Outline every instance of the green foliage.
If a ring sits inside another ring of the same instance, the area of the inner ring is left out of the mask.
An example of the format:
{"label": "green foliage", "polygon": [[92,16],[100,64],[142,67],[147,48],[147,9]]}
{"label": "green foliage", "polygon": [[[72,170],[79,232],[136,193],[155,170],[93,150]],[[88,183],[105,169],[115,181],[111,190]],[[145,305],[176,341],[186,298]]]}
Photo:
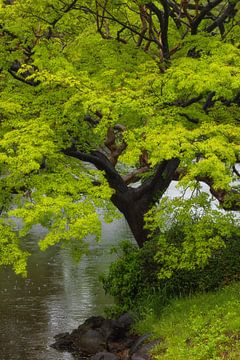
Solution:
{"label": "green foliage", "polygon": [[157,265],[153,259],[156,244],[153,242],[146,243],[143,249],[139,249],[133,244],[127,241],[122,241],[117,249],[115,249],[118,255],[117,260],[113,262],[110,266],[109,272],[105,275],[101,275],[101,279],[105,292],[115,297],[116,303],[112,310],[116,313],[121,313],[130,309],[133,309],[139,299],[150,292],[155,291],[158,285],[157,272]]}
{"label": "green foliage", "polygon": [[240,231],[239,220],[232,214],[227,214],[212,208],[212,203],[205,192],[198,196],[194,196],[189,199],[185,199],[177,198],[172,200],[165,198],[160,202],[160,204],[151,210],[146,217],[147,225],[152,233],[160,232],[158,239],[159,250],[157,252],[155,258],[160,265],[159,279],[170,278],[172,275],[180,270],[193,270],[205,267],[211,257],[217,251],[226,247],[226,241],[239,237]]}
{"label": "green foliage", "polygon": [[235,220],[233,215],[222,213],[212,209],[206,195],[203,194],[196,199],[181,200],[177,199],[163,201],[159,207],[148,214],[148,224],[152,231],[156,233],[157,227],[161,229],[160,235],[146,242],[141,249],[128,242],[123,242],[117,252],[120,256],[111,265],[108,274],[103,275],[102,280],[105,291],[116,298],[116,305],[112,311],[120,312],[128,310],[133,310],[141,316],[145,314],[146,308],[158,315],[171,298],[190,294],[199,291],[207,291],[215,289],[240,278],[240,258],[239,225]]}
{"label": "green foliage", "polygon": [[16,273],[21,275],[26,276],[27,272],[26,269],[27,263],[27,259],[30,254],[28,252],[21,249],[20,244],[19,237],[17,233],[12,230],[9,225],[4,224],[1,220],[0,227],[0,265],[7,266],[11,265]]}
{"label": "green foliage", "polygon": [[[191,24],[181,11],[180,1],[176,1],[176,7],[180,12],[175,18],[169,17],[168,38],[171,58],[168,62],[163,56],[160,24],[156,15],[152,14],[152,28],[145,33],[145,38],[140,39],[143,25],[139,5],[148,5],[148,1],[110,1],[103,5],[94,1],[26,0],[0,1],[0,123],[0,207],[6,215],[14,207],[8,214],[23,218],[25,223],[21,235],[26,234],[33,224],[40,223],[49,229],[48,235],[40,242],[42,250],[58,243],[64,246],[72,242],[83,253],[87,251],[86,234],[95,234],[99,239],[100,223],[96,209],[100,207],[107,211],[106,217],[111,220],[116,214],[109,202],[114,192],[101,171],[96,171],[62,153],[73,146],[79,151],[87,155],[97,150],[109,155],[103,145],[109,128],[119,124],[126,130],[117,137],[117,144],[124,140],[125,147],[119,158],[124,165],[117,167],[138,170],[141,165],[139,158],[144,151],[148,154],[149,171],[144,174],[144,179],[151,178],[157,165],[164,160],[179,158],[182,171],[180,182],[185,188],[200,179],[209,179],[213,190],[229,191],[233,186],[234,190],[228,198],[229,209],[236,198],[237,187],[234,182],[238,177],[232,168],[239,160],[239,144],[240,140],[238,95],[240,87],[239,75],[240,61],[239,36],[239,5],[231,17],[226,17],[224,37],[218,27],[212,32],[205,31],[212,18],[221,15],[221,4],[212,10],[211,15],[202,21],[196,35],[190,35]],[[182,268],[204,265],[211,251],[220,247],[222,238],[218,233],[207,235],[204,227],[210,220],[205,217],[200,225],[195,225],[197,237],[203,236],[201,246],[194,259],[189,258],[192,248],[188,239],[181,263]],[[162,12],[165,8],[158,2],[153,2]],[[202,246],[206,236],[211,238],[211,242]],[[193,21],[197,11],[189,9]],[[227,227],[220,215],[222,229]],[[199,99],[186,106],[189,99]],[[148,36],[153,36],[154,40],[149,43]],[[205,108],[211,94],[210,105]],[[119,171],[119,175],[125,175],[124,171]],[[168,261],[175,262],[173,257]]]}
{"label": "green foliage", "polygon": [[239,342],[239,326],[240,322],[239,313],[240,306],[239,297],[239,293],[240,287],[239,283],[235,283],[214,293],[200,294],[186,298],[173,300],[163,311],[159,319],[154,313],[147,313],[144,318],[136,324],[136,330],[142,332],[153,332],[156,337],[161,339],[160,343],[153,351],[153,357],[158,360],[163,359],[185,359],[198,360],[213,359],[217,360],[226,359],[238,360],[240,351]]}

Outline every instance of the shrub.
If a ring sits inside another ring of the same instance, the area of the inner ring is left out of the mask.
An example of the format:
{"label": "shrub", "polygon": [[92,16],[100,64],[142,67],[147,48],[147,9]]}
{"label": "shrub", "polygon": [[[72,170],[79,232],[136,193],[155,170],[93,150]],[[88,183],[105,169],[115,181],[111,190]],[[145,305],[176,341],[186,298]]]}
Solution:
{"label": "shrub", "polygon": [[[166,226],[162,232],[144,244],[143,248],[139,249],[130,242],[125,241],[120,244],[120,251],[118,259],[111,264],[108,274],[101,277],[105,291],[116,298],[115,311],[120,312],[135,308],[141,308],[143,303],[150,302],[155,311],[159,312],[169,299],[173,297],[187,295],[196,291],[206,291],[215,289],[234,280],[240,279],[240,245],[239,226],[233,222],[231,215],[225,215],[209,208],[201,198],[195,216],[192,212],[186,213],[186,206],[189,210],[191,203],[189,199],[179,212],[170,225]],[[197,229],[201,229],[202,238],[195,234]],[[171,254],[176,254],[176,248],[178,256],[171,258]],[[165,248],[162,248],[164,238]],[[199,252],[196,256],[196,246]],[[211,234],[210,240],[206,235]],[[200,211],[203,207],[204,203],[204,211]],[[193,233],[187,233],[193,229]],[[166,259],[163,255],[165,250]],[[203,231],[206,225],[206,232]],[[167,212],[165,215],[167,220]]]}

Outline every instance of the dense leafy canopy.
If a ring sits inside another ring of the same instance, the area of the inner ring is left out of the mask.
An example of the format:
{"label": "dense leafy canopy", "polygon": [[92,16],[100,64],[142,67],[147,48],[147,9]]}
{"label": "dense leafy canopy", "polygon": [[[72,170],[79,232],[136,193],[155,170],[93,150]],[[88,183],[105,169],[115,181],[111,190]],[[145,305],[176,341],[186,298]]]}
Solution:
{"label": "dense leafy canopy", "polygon": [[176,198],[172,200],[165,198],[162,199],[160,206],[153,207],[146,217],[147,225],[153,234],[159,229],[158,247],[156,249],[155,260],[159,265],[158,277],[161,279],[169,278],[175,273],[180,270],[192,270],[205,268],[211,258],[217,257],[218,251],[222,252],[227,243],[231,243],[234,238],[238,239],[240,235],[240,226],[239,219],[235,218],[232,213],[224,213],[212,207],[212,203],[205,192],[201,194],[187,199]]}
{"label": "dense leafy canopy", "polygon": [[[0,181],[1,193],[0,198],[2,217],[17,216],[23,219],[25,225],[18,235],[23,238],[33,224],[40,223],[50,230],[40,244],[42,249],[57,243],[70,244],[83,252],[87,249],[86,235],[90,233],[100,236],[100,221],[96,209],[105,207],[106,217],[111,219],[115,214],[110,201],[124,214],[139,245],[145,241],[147,235],[143,227],[143,216],[164,193],[172,180],[178,180],[183,187],[195,187],[203,180],[224,208],[238,210],[240,206],[240,193],[237,181],[240,175],[238,170],[240,143],[239,112],[240,102],[240,8],[237,0],[184,1],[177,0],[141,1],[135,0],[122,2],[103,0],[94,1],[68,0],[0,0],[0,77],[1,81],[0,114]],[[18,246],[6,222],[0,241],[1,248],[8,244],[7,253],[0,251],[0,263],[25,262],[26,255]],[[130,187],[142,178],[141,185]]]}

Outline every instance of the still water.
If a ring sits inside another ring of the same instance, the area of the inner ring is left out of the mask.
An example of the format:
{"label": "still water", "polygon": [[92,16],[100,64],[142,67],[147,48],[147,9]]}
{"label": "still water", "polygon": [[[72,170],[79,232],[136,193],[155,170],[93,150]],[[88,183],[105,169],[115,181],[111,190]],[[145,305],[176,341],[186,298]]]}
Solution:
{"label": "still water", "polygon": [[[48,346],[53,342],[53,338],[57,333],[69,331],[75,328],[89,316],[103,314],[104,307],[112,303],[112,299],[106,296],[98,280],[99,274],[106,270],[115,256],[109,253],[112,246],[122,239],[132,238],[130,232],[124,220],[120,220],[107,225],[103,223],[102,234],[102,242],[93,247],[89,256],[84,258],[79,264],[75,264],[67,250],[57,251],[53,249],[43,253],[36,251],[29,262],[28,279],[18,277],[9,269],[0,270],[0,360],[73,360],[72,356],[67,353],[60,353]],[[36,228],[31,235],[31,242],[33,247],[41,233],[41,229]]]}

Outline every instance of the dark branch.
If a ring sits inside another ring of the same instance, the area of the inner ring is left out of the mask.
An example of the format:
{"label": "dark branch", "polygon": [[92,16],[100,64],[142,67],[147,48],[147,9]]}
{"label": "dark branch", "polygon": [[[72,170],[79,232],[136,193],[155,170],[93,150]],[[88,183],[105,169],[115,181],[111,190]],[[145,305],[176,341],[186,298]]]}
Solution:
{"label": "dark branch", "polygon": [[216,93],[213,91],[209,93],[206,100],[205,104],[203,105],[203,109],[206,114],[208,113],[208,109],[214,106],[215,102],[213,99],[213,97],[214,97]]}
{"label": "dark branch", "polygon": [[223,1],[221,0],[216,0],[212,1],[208,1],[207,5],[201,9],[200,13],[196,19],[192,22],[191,30],[191,34],[193,35],[197,34],[198,28],[198,27],[202,21],[211,11],[213,9]]}
{"label": "dark branch", "polygon": [[213,23],[206,28],[206,31],[210,33],[211,32],[217,27],[219,27],[222,35],[223,35],[224,28],[221,30],[224,23],[227,18],[233,18],[236,12],[235,6],[236,8],[236,3],[230,3],[222,14],[222,15],[217,18]]}
{"label": "dark branch", "polygon": [[[240,192],[236,190],[238,189],[230,188],[229,190],[221,189],[216,189],[214,186],[214,182],[212,178],[208,176],[197,176],[195,179],[196,181],[206,183],[209,187],[210,193],[216,198],[221,206],[224,210],[233,211],[239,211],[240,209]],[[177,169],[174,174],[173,176],[173,180],[178,181],[184,176],[186,175],[186,169]],[[235,166],[233,169],[234,173],[235,172],[234,170]],[[239,172],[236,169],[237,173]]]}
{"label": "dark branch", "polygon": [[8,71],[15,79],[24,83],[28,85],[36,87],[37,86],[40,84],[40,81],[30,80],[26,78],[20,76],[16,73],[10,69]]}
{"label": "dark branch", "polygon": [[179,159],[175,158],[174,158],[170,160],[165,160],[160,163],[159,164],[156,169],[154,176],[144,181],[142,185],[137,189],[136,194],[136,198],[141,197],[144,193],[149,192],[153,196],[157,198],[159,195],[159,193],[164,193],[170,184],[173,178],[175,172],[179,165],[180,161]]}
{"label": "dark branch", "polygon": [[160,10],[154,3],[148,3],[146,4],[147,8],[153,12],[157,17],[160,25],[161,32],[160,37],[161,35],[161,41],[162,57],[167,60],[170,59],[169,45],[168,42],[168,28],[169,10],[170,12],[169,7],[167,1],[161,0],[161,1],[164,11]]}
{"label": "dark branch", "polygon": [[138,181],[142,179],[141,178],[140,175],[149,171],[149,166],[145,165],[147,166],[142,167],[138,169],[136,169],[126,175],[122,177],[124,182],[128,185],[130,184]]}
{"label": "dark branch", "polygon": [[200,95],[198,96],[185,101],[183,100],[177,100],[173,102],[169,102],[164,104],[164,105],[173,106],[179,106],[183,108],[187,107],[191,105],[200,101],[203,97],[203,95]]}
{"label": "dark branch", "polygon": [[98,169],[105,172],[105,176],[110,186],[117,191],[122,193],[127,191],[128,189],[127,185],[124,182],[122,178],[116,170],[112,164],[104,154],[98,151],[94,151],[90,153],[85,153],[75,149],[74,147],[62,150],[62,152],[66,155],[77,159],[83,161],[88,162],[92,164]]}
{"label": "dark branch", "polygon": [[199,124],[199,119],[198,119],[191,117],[187,114],[183,113],[179,113],[179,115],[184,117],[190,122],[194,124]]}

